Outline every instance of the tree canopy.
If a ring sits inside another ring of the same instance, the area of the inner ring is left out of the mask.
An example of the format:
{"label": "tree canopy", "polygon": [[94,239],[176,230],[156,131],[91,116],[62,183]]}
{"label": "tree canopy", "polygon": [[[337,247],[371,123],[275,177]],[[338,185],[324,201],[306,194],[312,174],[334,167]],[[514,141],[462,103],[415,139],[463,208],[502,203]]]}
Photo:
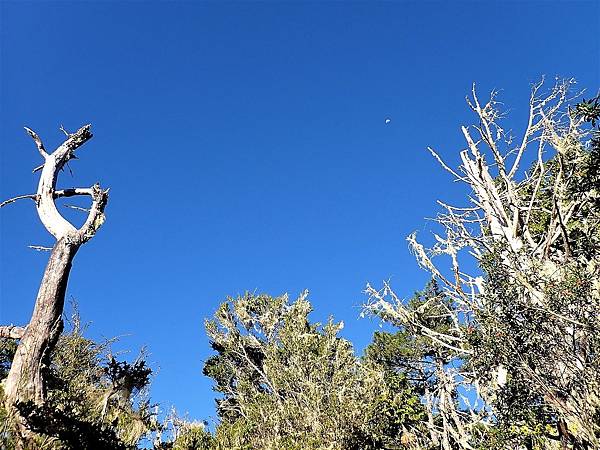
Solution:
{"label": "tree canopy", "polygon": [[[429,149],[445,170],[469,189],[465,205],[451,206],[441,201],[434,246],[426,248],[413,233],[407,239],[419,265],[428,271],[432,279],[409,299],[401,299],[387,281],[379,288],[367,284],[363,313],[387,324],[389,330],[376,332],[362,355],[357,354],[351,342],[339,336],[344,324],[331,318],[324,324],[311,321],[312,306],[306,290],[292,302],[288,295],[246,294],[225,299],[204,326],[214,354],[204,361],[203,374],[212,380],[218,419],[211,425],[171,415],[161,416],[147,395],[152,373],[142,353],[135,361],[118,361],[110,351],[110,341],[96,343],[86,337],[78,315],[71,317],[71,330],[62,334],[42,369],[46,391],[44,401],[17,401],[0,409],[0,447],[19,448],[19,426],[27,425],[29,447],[53,449],[131,449],[152,444],[156,450],[279,449],[393,449],[462,450],[485,449],[600,449],[600,172],[600,99],[571,101],[572,80],[560,80],[545,93],[543,83],[534,84],[529,102],[529,118],[522,136],[513,136],[495,92],[483,103],[474,88],[467,102],[475,117],[473,125],[461,128],[468,148],[460,152],[461,166],[455,169],[446,164],[434,149]],[[22,331],[5,327],[0,342],[0,379],[7,379]],[[16,421],[13,406],[24,422]]]}

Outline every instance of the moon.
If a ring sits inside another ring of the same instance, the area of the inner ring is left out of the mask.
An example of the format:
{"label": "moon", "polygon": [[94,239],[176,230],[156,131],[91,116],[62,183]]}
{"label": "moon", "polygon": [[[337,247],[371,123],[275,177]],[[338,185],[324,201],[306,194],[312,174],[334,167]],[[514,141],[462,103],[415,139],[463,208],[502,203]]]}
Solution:
{"label": "moon", "polygon": [[391,119],[390,118],[386,118],[385,120],[385,124],[387,124],[391,123]]}

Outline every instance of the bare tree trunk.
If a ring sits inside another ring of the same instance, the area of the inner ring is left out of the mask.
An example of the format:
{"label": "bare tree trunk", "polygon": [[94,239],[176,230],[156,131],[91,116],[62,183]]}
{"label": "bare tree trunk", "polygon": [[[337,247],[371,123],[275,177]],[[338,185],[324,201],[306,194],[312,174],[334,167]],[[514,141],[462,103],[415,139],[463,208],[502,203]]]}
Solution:
{"label": "bare tree trunk", "polygon": [[[43,405],[45,398],[44,368],[48,366],[51,353],[55,347],[63,327],[62,316],[66,289],[73,259],[80,246],[92,238],[104,221],[104,209],[108,199],[108,190],[104,190],[97,184],[89,188],[75,188],[56,191],[56,183],[59,172],[68,161],[75,158],[75,151],[92,137],[89,124],[71,134],[66,132],[67,138],[53,153],[47,153],[41,140],[36,133],[26,127],[26,131],[33,139],[45,163],[34,169],[34,173],[41,170],[37,193],[18,196],[1,203],[1,207],[20,199],[34,199],[39,217],[45,227],[56,239],[40,286],[31,320],[25,329],[13,326],[0,327],[0,336],[20,339],[8,376],[4,383],[5,397],[5,406],[15,418],[20,436],[16,436],[17,449],[26,447],[27,438],[29,433],[24,419],[20,417],[16,405],[21,402],[33,401],[37,405]],[[79,229],[74,226],[59,213],[54,200],[60,197],[68,197],[88,194],[92,200],[87,219]]]}
{"label": "bare tree trunk", "polygon": [[32,400],[39,405],[43,404],[45,397],[45,387],[43,381],[43,370],[49,361],[50,352],[54,348],[63,327],[62,317],[66,288],[73,259],[80,245],[68,243],[65,238],[61,238],[54,246],[41,283],[32,317],[22,337],[13,360],[10,372],[6,381],[5,393],[8,400],[27,399]]}

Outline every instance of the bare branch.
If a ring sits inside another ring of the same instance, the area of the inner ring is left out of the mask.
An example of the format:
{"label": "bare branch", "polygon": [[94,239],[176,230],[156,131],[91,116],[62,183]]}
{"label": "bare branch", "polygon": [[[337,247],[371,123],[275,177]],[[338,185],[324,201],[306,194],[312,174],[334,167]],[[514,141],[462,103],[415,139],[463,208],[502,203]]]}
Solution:
{"label": "bare branch", "polygon": [[544,82],[543,77],[542,80],[533,86],[530,99],[530,105],[528,123],[527,127],[523,135],[523,138],[516,157],[512,167],[508,175],[509,178],[512,179],[516,173],[518,169],[520,161],[525,150],[527,146],[529,137],[532,133],[532,127],[535,115],[535,108],[537,92]]}
{"label": "bare branch", "polygon": [[32,170],[32,173],[34,173],[43,169],[44,168],[44,164],[43,164],[41,165],[40,165],[36,167]]}
{"label": "bare branch", "polygon": [[24,199],[31,199],[35,201],[37,200],[37,194],[25,194],[27,195],[22,195],[14,197],[4,201],[5,202],[0,203],[0,208],[17,201],[17,200]]}
{"label": "bare branch", "polygon": [[456,211],[461,211],[472,212],[480,210],[480,207],[455,207],[447,204],[437,199],[437,203],[445,208],[449,210]]}
{"label": "bare branch", "polygon": [[54,198],[69,197],[83,195],[93,196],[93,188],[72,188],[54,191]]}
{"label": "bare branch", "polygon": [[38,150],[43,158],[45,159],[49,156],[45,149],[43,144],[40,138],[34,131],[27,127],[23,127],[30,136],[31,136],[35,143]]}
{"label": "bare branch", "polygon": [[[54,198],[67,197],[83,195],[93,196],[93,188],[69,188],[71,189],[58,190],[54,192]],[[0,204],[0,208],[17,201],[23,199],[29,199],[37,201],[39,195],[35,194],[25,194],[8,199],[1,203]]]}
{"label": "bare branch", "polygon": [[0,326],[0,338],[21,339],[25,331],[25,327],[21,327],[12,325],[6,326]]}
{"label": "bare branch", "polygon": [[560,226],[560,230],[563,237],[566,252],[566,256],[569,257],[572,251],[568,235],[567,229],[563,220],[559,205],[555,197],[554,202],[555,200],[556,206],[556,210],[558,222]]}
{"label": "bare branch", "polygon": [[473,84],[472,90],[472,94],[475,105],[475,111],[479,117],[484,129],[483,130],[479,129],[479,132],[482,138],[487,144],[492,152],[499,171],[504,180],[508,182],[508,178],[506,174],[504,159],[496,145],[496,141],[492,134],[490,125],[494,123],[495,118],[499,113],[493,108],[494,102],[495,92],[492,93],[489,101],[482,110],[476,93],[475,84]]}
{"label": "bare branch", "polygon": [[40,246],[34,245],[29,245],[28,248],[38,251],[51,251],[54,249],[51,247]]}
{"label": "bare branch", "polygon": [[[444,209],[434,220],[443,228],[443,233],[435,234],[436,243],[428,249],[417,241],[414,233],[407,238],[419,265],[432,274],[448,301],[428,319],[444,318],[451,327],[439,333],[393,293],[386,282],[380,291],[367,286],[368,301],[364,310],[393,325],[403,327],[410,335],[425,336],[455,359],[438,369],[436,388],[426,394],[426,406],[431,420],[436,410],[440,419],[437,424],[430,423],[431,440],[438,447],[468,449],[471,444],[464,439],[476,426],[494,422],[493,404],[503,383],[517,373],[531,379],[537,378],[545,391],[537,385],[533,387],[577,432],[584,441],[596,443],[589,398],[596,395],[595,384],[587,384],[586,392],[573,390],[574,380],[587,377],[593,351],[587,337],[599,329],[595,318],[598,304],[597,289],[581,294],[581,299],[565,305],[555,301],[554,296],[571,295],[561,281],[571,282],[571,270],[589,271],[596,287],[596,259],[581,250],[574,230],[582,229],[586,233],[598,228],[598,215],[590,212],[590,193],[571,192],[572,182],[577,182],[579,163],[585,160],[585,136],[589,131],[565,109],[572,80],[558,81],[550,93],[540,96],[541,82],[533,85],[525,131],[514,148],[504,148],[503,129],[498,122],[501,117],[495,106],[494,94],[483,107],[474,91],[467,102],[477,116],[478,123],[462,129],[468,148],[460,151],[462,163],[458,169],[449,168],[430,147],[429,150],[444,169],[466,183],[472,191],[469,198],[473,207],[461,208],[438,202]],[[463,376],[470,368],[460,361],[468,350],[478,352],[465,344],[473,329],[514,347],[508,351],[522,357],[523,350],[510,334],[511,327],[537,327],[538,323],[507,323],[506,312],[523,311],[543,323],[549,346],[547,356],[532,355],[537,359],[508,360],[503,367],[490,365],[487,373],[474,372]],[[450,400],[458,387],[475,389],[481,404],[470,416],[455,408]],[[467,274],[459,267],[473,267],[489,255],[494,265],[490,271],[485,265],[478,266],[488,278]],[[505,296],[497,295],[496,268],[509,285]],[[521,168],[530,145],[534,161],[530,169]],[[585,286],[588,278],[586,274],[577,286]],[[545,149],[553,149],[555,154],[547,155]]]}
{"label": "bare branch", "polygon": [[429,151],[436,159],[441,166],[457,178],[457,180],[464,181],[466,181],[465,177],[462,176],[457,173],[444,162],[438,154],[438,153],[434,151],[431,147],[426,147]]}
{"label": "bare branch", "polygon": [[90,209],[84,208],[74,205],[64,205],[64,207],[72,209],[78,211],[89,213],[90,211]]}

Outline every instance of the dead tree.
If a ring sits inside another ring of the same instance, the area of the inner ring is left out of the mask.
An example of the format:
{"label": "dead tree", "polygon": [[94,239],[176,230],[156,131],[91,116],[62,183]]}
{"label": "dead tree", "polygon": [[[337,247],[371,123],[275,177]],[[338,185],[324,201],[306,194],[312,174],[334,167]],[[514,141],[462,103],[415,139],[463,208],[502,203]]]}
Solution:
{"label": "dead tree", "polygon": [[[31,320],[25,328],[10,326],[0,327],[0,336],[17,339],[20,341],[4,386],[6,406],[12,410],[17,402],[33,401],[36,405],[43,405],[46,395],[43,374],[43,369],[49,362],[49,357],[56,344],[63,327],[62,317],[66,287],[73,259],[80,246],[92,238],[104,220],[104,211],[108,198],[108,190],[104,190],[97,184],[88,188],[56,189],[58,174],[68,161],[76,158],[75,151],[93,137],[88,124],[73,133],[65,133],[67,138],[53,153],[48,153],[38,135],[28,128],[24,128],[34,141],[40,154],[44,160],[43,164],[35,168],[33,172],[42,171],[36,193],[18,196],[1,203],[1,207],[20,199],[32,199],[35,203],[40,220],[48,231],[56,239],[40,286]],[[89,195],[92,201],[86,222],[78,229],[59,213],[55,201],[58,197],[67,197]]]}
{"label": "dead tree", "polygon": [[[452,303],[447,314],[454,326],[445,334],[431,329],[426,320],[398,297],[386,282],[381,290],[367,285],[368,303],[365,310],[392,323],[414,330],[453,354],[455,363],[440,368],[437,376],[439,389],[425,400],[428,412],[437,411],[444,419],[440,426],[429,428],[445,450],[452,448],[447,442],[454,441],[454,448],[471,449],[468,436],[493,423],[494,417],[488,414],[498,395],[507,384],[527,380],[529,388],[553,410],[558,419],[557,434],[561,439],[581,448],[600,448],[600,429],[595,414],[600,411],[599,360],[588,355],[597,355],[600,302],[599,275],[600,253],[583,238],[598,232],[600,221],[597,207],[598,190],[582,187],[590,153],[586,143],[590,133],[582,126],[583,120],[567,108],[572,80],[559,81],[547,94],[540,95],[542,82],[534,85],[530,99],[528,120],[521,138],[517,139],[501,126],[503,115],[494,92],[487,103],[481,104],[473,87],[472,98],[466,100],[476,116],[476,125],[460,128],[467,144],[460,154],[462,164],[456,170],[447,165],[433,149],[428,150],[456,180],[467,184],[471,205],[456,207],[439,202],[445,211],[436,218],[441,230],[433,247],[425,248],[412,233],[407,240],[420,265],[432,274]],[[469,407],[459,410],[458,403],[444,402],[447,392],[475,391],[476,405],[468,405],[474,399],[462,398]],[[504,361],[491,362],[476,371],[460,361],[473,361],[494,350]],[[494,344],[475,348],[470,334],[474,331]],[[465,268],[476,264],[489,269],[469,274]]]}

